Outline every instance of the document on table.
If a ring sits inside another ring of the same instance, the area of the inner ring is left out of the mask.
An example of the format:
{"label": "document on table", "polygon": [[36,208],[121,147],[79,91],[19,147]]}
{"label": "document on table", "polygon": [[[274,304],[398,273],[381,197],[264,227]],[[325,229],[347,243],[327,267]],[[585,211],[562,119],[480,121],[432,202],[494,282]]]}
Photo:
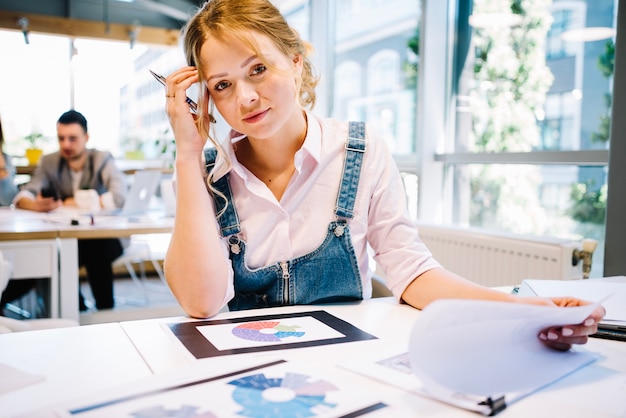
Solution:
{"label": "document on table", "polygon": [[279,359],[260,364],[249,358],[231,362],[222,362],[221,366],[209,363],[198,363],[190,367],[156,375],[126,385],[25,413],[15,418],[70,417],[93,418],[128,417],[233,417],[237,416],[256,417],[357,417],[379,412],[377,416],[393,416],[393,411],[389,412],[389,405],[381,400],[382,395],[359,383],[351,373],[332,367],[322,367],[312,364],[294,363]]}
{"label": "document on table", "polygon": [[512,403],[524,397],[594,361],[597,355],[578,346],[567,352],[559,352],[546,347],[538,338],[539,332],[546,327],[582,323],[598,305],[564,308],[497,302],[447,299],[433,302],[422,311],[413,328],[407,353],[400,353],[372,358],[366,363],[358,360],[344,366],[349,369],[392,384],[397,383],[406,390],[486,415],[496,414]]}

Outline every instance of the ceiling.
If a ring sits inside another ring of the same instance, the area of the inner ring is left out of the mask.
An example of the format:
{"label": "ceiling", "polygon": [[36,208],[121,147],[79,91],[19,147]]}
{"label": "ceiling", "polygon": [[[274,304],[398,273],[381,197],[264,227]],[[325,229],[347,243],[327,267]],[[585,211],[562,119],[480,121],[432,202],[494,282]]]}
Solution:
{"label": "ceiling", "polygon": [[177,45],[181,27],[206,0],[0,0],[0,29],[16,30],[26,32],[56,34],[78,37],[127,40],[134,36],[137,42],[166,45]]}

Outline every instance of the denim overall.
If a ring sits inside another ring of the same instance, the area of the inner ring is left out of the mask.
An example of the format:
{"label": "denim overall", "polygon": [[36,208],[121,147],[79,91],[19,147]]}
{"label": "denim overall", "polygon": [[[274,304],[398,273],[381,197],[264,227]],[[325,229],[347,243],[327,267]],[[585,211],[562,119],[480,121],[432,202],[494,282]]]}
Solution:
{"label": "denim overall", "polygon": [[[234,284],[235,296],[228,304],[230,310],[238,310],[286,305],[324,303],[358,300],[362,300],[362,284],[355,252],[352,246],[348,222],[353,216],[353,208],[358,187],[361,163],[365,149],[365,124],[361,122],[350,122],[341,185],[338,195],[335,211],[335,220],[329,223],[326,236],[322,244],[310,253],[291,260],[286,260],[255,270],[250,270],[245,263],[246,244],[236,236],[241,230],[238,216],[233,200],[227,174],[212,184],[224,197],[212,192],[222,236],[228,238],[230,249],[230,257],[234,273]],[[207,174],[214,167],[216,155],[216,149],[205,149]],[[224,209],[225,203],[224,196],[229,204]]]}

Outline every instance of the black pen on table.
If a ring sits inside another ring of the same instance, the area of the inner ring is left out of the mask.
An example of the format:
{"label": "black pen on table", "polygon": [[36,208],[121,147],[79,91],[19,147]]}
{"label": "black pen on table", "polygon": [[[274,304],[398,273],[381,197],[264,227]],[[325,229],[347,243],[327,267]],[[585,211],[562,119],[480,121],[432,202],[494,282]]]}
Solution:
{"label": "black pen on table", "polygon": [[[166,85],[166,78],[156,73],[151,70],[149,70],[150,72],[155,78],[158,81],[164,86]],[[186,101],[190,107],[193,113],[197,113],[197,104],[191,99],[187,96],[186,97]]]}

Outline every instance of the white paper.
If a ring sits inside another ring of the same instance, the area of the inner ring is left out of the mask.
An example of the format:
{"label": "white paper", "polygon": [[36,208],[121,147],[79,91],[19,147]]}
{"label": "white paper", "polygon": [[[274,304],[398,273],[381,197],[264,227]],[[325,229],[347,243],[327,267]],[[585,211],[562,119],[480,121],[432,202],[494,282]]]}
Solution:
{"label": "white paper", "polygon": [[427,390],[434,394],[447,393],[451,394],[460,393],[471,396],[496,397],[509,393],[530,393],[562,377],[595,360],[596,355],[579,347],[566,352],[559,352],[545,346],[537,337],[540,331],[546,327],[581,323],[598,305],[564,308],[511,303],[448,299],[434,302],[426,307],[415,323],[410,340],[409,353],[413,371],[422,382]]}
{"label": "white paper", "polygon": [[198,331],[220,351],[241,348],[268,346],[296,342],[317,341],[344,337],[344,335],[318,320],[312,317],[298,317],[294,318],[284,318],[276,320],[251,321],[244,323],[229,323],[220,325],[198,326]]}
{"label": "white paper", "polygon": [[544,297],[565,296],[569,296],[594,302],[600,301],[609,294],[612,295],[601,303],[607,311],[603,321],[626,321],[626,277],[620,276],[601,279],[573,280],[525,280],[524,282],[533,290],[536,295]]}
{"label": "white paper", "polygon": [[115,388],[103,394],[96,394],[31,412],[22,417],[76,417],[95,418],[155,416],[233,417],[237,416],[296,417],[331,417],[344,416],[365,409],[379,410],[388,407],[380,400],[380,395],[355,382],[351,375],[338,369],[322,367],[318,365],[286,362],[274,362],[249,368],[249,361],[244,361],[238,366],[243,368],[220,375],[213,371],[206,371],[198,364],[171,373],[159,374],[127,386]]}

